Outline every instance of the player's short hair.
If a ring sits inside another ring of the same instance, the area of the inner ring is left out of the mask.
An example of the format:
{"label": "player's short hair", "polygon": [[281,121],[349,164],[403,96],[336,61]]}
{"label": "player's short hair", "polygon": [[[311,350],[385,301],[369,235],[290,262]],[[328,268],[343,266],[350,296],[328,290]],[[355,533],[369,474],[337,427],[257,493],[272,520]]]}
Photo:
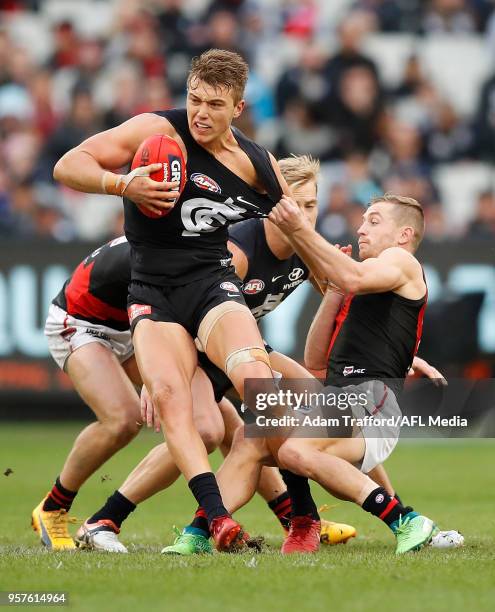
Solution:
{"label": "player's short hair", "polygon": [[423,238],[425,227],[424,211],[421,205],[415,198],[397,195],[390,193],[372,198],[370,205],[383,202],[393,205],[393,214],[398,226],[409,226],[413,228],[414,232],[414,237],[412,243],[414,250],[417,249]]}
{"label": "player's short hair", "polygon": [[245,88],[249,72],[249,67],[245,60],[237,53],[225,50],[217,49],[211,49],[193,58],[188,76],[187,83],[189,89],[192,80],[200,80],[215,88],[223,87],[230,91],[236,105],[243,97]]}
{"label": "player's short hair", "polygon": [[290,186],[297,186],[312,180],[317,182],[318,175],[320,170],[320,162],[309,155],[292,155],[289,157],[280,159],[278,162],[282,174]]}

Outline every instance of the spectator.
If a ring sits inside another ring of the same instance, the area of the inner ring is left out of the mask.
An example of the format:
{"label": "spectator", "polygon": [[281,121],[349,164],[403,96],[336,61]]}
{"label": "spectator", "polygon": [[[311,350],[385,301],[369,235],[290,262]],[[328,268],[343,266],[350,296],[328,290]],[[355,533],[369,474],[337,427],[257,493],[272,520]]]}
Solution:
{"label": "spectator", "polygon": [[466,237],[476,240],[484,240],[493,242],[495,238],[495,193],[492,191],[485,191],[479,194],[477,201],[477,206],[475,214],[467,229]]}
{"label": "spectator", "polygon": [[171,107],[173,104],[170,92],[166,80],[156,76],[151,76],[146,78],[142,86],[143,94],[141,102],[132,114],[137,114],[145,112],[152,112],[158,110],[165,110]]}
{"label": "spectator", "polygon": [[34,109],[32,100],[28,92],[24,87],[14,84],[8,84],[0,87],[0,133],[4,138],[14,132],[24,129],[26,125],[29,125],[33,118],[34,114]]}
{"label": "spectator", "polygon": [[331,94],[331,84],[328,78],[327,71],[328,55],[322,50],[321,46],[315,43],[308,43],[303,47],[299,63],[287,69],[281,76],[276,87],[276,102],[278,114],[283,114],[287,106],[295,100],[304,100],[315,118],[322,115],[322,109],[330,98]]}
{"label": "spectator", "polygon": [[401,195],[413,197],[422,203],[425,208],[438,201],[436,190],[431,177],[431,169],[427,162],[422,154],[424,147],[421,133],[417,127],[403,122],[392,116],[388,116],[385,122],[382,153],[385,153],[386,162],[380,169],[383,189]]}
{"label": "spectator", "polygon": [[285,5],[282,10],[282,17],[283,23],[282,28],[284,33],[295,38],[310,39],[313,35],[316,29],[318,14],[316,4],[314,0],[304,0],[292,1],[290,0],[285,2]]}
{"label": "spectator", "polygon": [[382,190],[377,179],[372,175],[368,157],[364,151],[353,151],[346,157],[344,167],[345,177],[345,181],[348,187],[352,201],[360,204],[363,206],[367,206],[372,198],[381,194]]}
{"label": "spectator", "polygon": [[32,60],[27,50],[21,47],[13,46],[10,51],[7,61],[10,82],[15,83],[27,88],[35,73],[35,68]]}
{"label": "spectator", "polygon": [[35,206],[33,217],[35,225],[35,237],[41,239],[49,239],[56,240],[60,242],[67,242],[75,238],[75,229],[72,223],[63,214],[61,208],[60,195],[58,191],[54,186],[45,184],[35,186],[34,192]]}
{"label": "spectator", "polygon": [[[240,29],[238,20],[233,12],[226,10],[217,10],[212,13],[207,22],[207,35],[206,48],[219,48],[231,51],[246,56],[246,51],[242,44],[242,33]],[[249,58],[245,58],[249,61]]]}
{"label": "spectator", "polygon": [[391,93],[394,98],[400,98],[414,95],[420,86],[427,81],[417,54],[413,54],[408,59],[406,63],[402,80],[400,83]]}
{"label": "spectator", "polygon": [[407,20],[405,24],[404,22],[407,18],[409,13],[415,7],[407,6],[415,3],[399,3],[395,0],[357,0],[352,7],[353,10],[366,11],[371,13],[377,21],[378,29],[382,32],[397,32],[402,30],[404,26],[407,28]]}
{"label": "spectator", "polygon": [[41,161],[41,175],[46,180],[51,180],[54,165],[59,158],[72,148],[90,136],[102,130],[102,119],[89,92],[83,88],[76,88],[73,93],[72,104],[68,114],[47,141]]}
{"label": "spectator", "polygon": [[325,68],[326,76],[329,81],[332,92],[338,91],[340,80],[344,72],[348,69],[356,67],[362,67],[367,68],[378,76],[377,68],[373,60],[362,53],[361,48],[365,36],[376,29],[376,21],[370,13],[361,11],[357,11],[352,13],[342,21],[338,28],[338,50],[330,59]]}
{"label": "spectator", "polygon": [[428,131],[435,120],[435,115],[439,106],[442,102],[441,96],[432,82],[426,79],[422,79],[415,87],[411,95],[402,97],[394,104],[394,113],[399,120],[414,126],[423,132]]}
{"label": "spectator", "polygon": [[466,0],[430,0],[429,5],[424,15],[422,22],[422,29],[426,34],[440,33],[463,34],[477,32],[477,19],[476,15]]}
{"label": "spectator", "polygon": [[138,63],[141,67],[145,76],[157,76],[163,78],[166,72],[164,49],[159,34],[158,21],[146,11],[140,11],[135,15],[128,28],[127,33],[127,58]]}
{"label": "spectator", "polygon": [[475,148],[477,153],[480,158],[491,163],[495,163],[495,72],[492,77],[487,80],[483,86],[481,91],[479,105],[474,119],[475,141]]}
{"label": "spectator", "polygon": [[336,182],[331,187],[328,196],[328,200],[326,205],[318,218],[317,227],[318,231],[330,242],[344,244],[348,242],[350,235],[350,230],[347,217],[348,211],[352,203],[349,191],[346,184],[342,182]]}
{"label": "spectator", "polygon": [[8,169],[9,173],[13,180],[22,183],[36,179],[36,171],[42,145],[40,135],[31,128],[27,126],[22,130],[17,130],[13,132],[5,139],[3,149],[3,161]]}
{"label": "spectator", "polygon": [[[193,29],[194,23],[187,15],[184,9],[185,4],[184,0],[157,0],[157,16],[160,33],[160,37],[163,42],[165,49],[167,55],[185,54],[187,61],[193,56],[198,48],[198,42],[194,40]],[[197,28],[194,31],[197,37],[198,31]],[[199,42],[199,47],[202,48],[203,44]]]}
{"label": "spectator", "polygon": [[111,104],[109,109],[105,112],[103,120],[105,129],[112,128],[128,119],[136,114],[138,108],[142,102],[143,91],[141,86],[142,74],[136,63],[126,61],[118,66],[113,72],[109,81],[111,88]]}
{"label": "spectator", "polygon": [[279,141],[276,146],[276,157],[284,157],[291,154],[309,154],[323,161],[335,157],[337,142],[337,135],[334,129],[327,125],[322,125],[316,121],[311,109],[306,101],[295,99],[287,106],[283,115]]}
{"label": "spectator", "polygon": [[450,103],[442,99],[437,105],[434,114],[432,123],[429,127],[425,137],[425,150],[427,158],[432,164],[452,162],[465,158],[471,150],[473,145],[473,140],[472,133],[467,124],[461,120]]}
{"label": "spectator", "polygon": [[438,204],[432,205],[425,209],[425,239],[426,239],[432,242],[441,242],[449,237],[449,231],[446,216],[444,210],[441,205]]}
{"label": "spectator", "polygon": [[275,102],[271,90],[262,79],[256,71],[251,71],[249,77],[245,94],[246,101],[252,115],[253,121],[258,127],[275,117]]}
{"label": "spectator", "polygon": [[36,208],[36,203],[34,195],[34,183],[30,180],[15,182],[11,185],[10,198],[10,204],[7,222],[8,231],[7,236],[14,238],[29,238],[34,236],[36,232],[36,224],[35,220]]}
{"label": "spectator", "polygon": [[35,74],[29,84],[29,91],[33,106],[33,127],[40,133],[43,138],[47,139],[55,129],[57,125],[59,118],[54,106],[53,99],[53,85],[52,74],[48,69],[43,69]]}
{"label": "spectator", "polygon": [[376,74],[368,65],[356,65],[343,71],[339,81],[335,108],[329,112],[329,117],[338,134],[338,154],[344,156],[355,150],[370,152],[374,146],[379,136],[379,124],[383,109],[382,96]]}
{"label": "spectator", "polygon": [[76,66],[79,60],[79,38],[74,28],[73,24],[69,21],[65,20],[60,22],[55,25],[53,30],[54,48],[53,54],[49,60],[48,65],[50,68],[55,70],[66,67]]}
{"label": "spectator", "polygon": [[74,65],[66,66],[56,70],[53,81],[54,97],[58,108],[63,111],[70,109],[72,92],[76,89],[84,89],[88,91],[92,97],[100,97],[102,88],[105,88],[107,80],[107,75],[103,70],[104,63],[103,58],[103,50],[101,41],[94,39],[78,39],[77,61]]}

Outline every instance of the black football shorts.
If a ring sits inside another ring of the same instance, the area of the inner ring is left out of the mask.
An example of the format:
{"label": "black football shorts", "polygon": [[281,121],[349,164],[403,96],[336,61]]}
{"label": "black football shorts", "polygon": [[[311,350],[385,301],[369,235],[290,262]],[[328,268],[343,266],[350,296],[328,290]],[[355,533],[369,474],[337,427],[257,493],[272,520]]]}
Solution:
{"label": "black football shorts", "polygon": [[167,286],[155,285],[133,280],[129,286],[128,305],[129,318],[132,332],[140,319],[147,319],[160,322],[171,322],[181,324],[195,339],[200,323],[209,310],[224,302],[233,301],[245,305],[241,289],[242,283],[232,267],[224,270],[220,270],[217,274],[182,285]]}

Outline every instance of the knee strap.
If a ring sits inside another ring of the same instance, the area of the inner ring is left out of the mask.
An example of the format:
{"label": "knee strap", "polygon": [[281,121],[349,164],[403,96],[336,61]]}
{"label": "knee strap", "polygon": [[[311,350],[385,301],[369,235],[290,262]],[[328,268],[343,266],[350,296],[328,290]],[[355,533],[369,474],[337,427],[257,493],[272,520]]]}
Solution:
{"label": "knee strap", "polygon": [[263,362],[271,369],[269,357],[267,351],[263,348],[253,346],[251,347],[247,347],[234,351],[227,356],[225,363],[225,372],[230,378],[230,374],[234,368],[243,363],[251,363],[257,361]]}

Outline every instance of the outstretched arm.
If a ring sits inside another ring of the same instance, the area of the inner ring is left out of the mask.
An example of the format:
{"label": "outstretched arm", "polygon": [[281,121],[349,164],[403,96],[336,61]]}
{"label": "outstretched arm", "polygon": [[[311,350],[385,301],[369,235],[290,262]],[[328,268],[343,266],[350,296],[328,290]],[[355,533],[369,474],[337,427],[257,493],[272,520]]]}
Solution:
{"label": "outstretched arm", "polygon": [[284,196],[270,214],[269,219],[279,227],[288,237],[295,250],[318,278],[327,278],[347,293],[375,293],[395,290],[406,284],[408,277],[405,272],[411,265],[413,257],[403,249],[395,247],[384,250],[378,257],[366,259],[363,263],[355,261],[344,254],[336,247],[329,243],[311,227],[295,202]]}

